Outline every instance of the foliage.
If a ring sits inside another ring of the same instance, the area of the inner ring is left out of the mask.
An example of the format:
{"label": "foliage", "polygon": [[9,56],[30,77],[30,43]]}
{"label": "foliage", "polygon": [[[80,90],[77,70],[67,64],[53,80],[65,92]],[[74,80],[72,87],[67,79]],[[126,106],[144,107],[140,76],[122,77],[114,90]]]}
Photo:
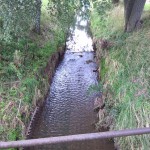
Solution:
{"label": "foliage", "polygon": [[146,3],[144,7],[145,12],[146,11],[150,11],[150,3]]}
{"label": "foliage", "polygon": [[[120,6],[118,6],[109,11],[105,16],[106,20],[102,20],[98,13],[96,9],[92,12],[91,17],[91,25],[92,31],[94,36],[101,39],[106,39],[113,43],[113,47],[108,50],[101,50],[99,47],[97,52],[102,53],[102,64],[98,67],[100,67],[103,83],[104,81],[103,89],[108,91],[108,94],[106,96],[106,106],[109,116],[113,118],[113,124],[111,124],[111,129],[116,130],[136,128],[145,127],[149,127],[150,123],[150,95],[149,97],[150,89],[150,80],[149,76],[150,72],[150,63],[149,59],[150,55],[149,42],[150,38],[149,36],[150,32],[149,27],[150,23],[149,19],[149,15],[144,16],[144,21],[143,28],[136,32],[132,33],[123,33],[124,15],[123,8]],[[149,135],[144,135],[140,136],[135,136],[124,138],[118,138],[114,140],[120,145],[120,149],[127,150],[132,149],[130,150],[140,149],[144,150],[149,149],[150,143],[149,139]]]}
{"label": "foliage", "polygon": [[14,36],[17,38],[23,37],[26,33],[26,31],[29,31],[30,27],[34,24],[35,10],[36,9],[35,6],[36,1],[34,0],[25,0],[27,1],[19,0],[4,0],[6,1],[0,0],[0,5],[1,3],[0,10],[0,17],[2,18],[3,24],[3,29],[1,34],[2,34],[1,38],[6,40],[7,41],[14,37]]}
{"label": "foliage", "polygon": [[79,8],[80,6],[80,0],[63,0],[59,1],[55,0],[49,0],[49,11],[51,15],[52,16],[56,17],[59,22],[61,23],[60,26],[63,30],[68,30],[68,27],[69,29],[71,23],[73,22],[75,14]]}
{"label": "foliage", "polygon": [[[31,29],[34,29],[34,27],[40,27],[40,11],[39,13],[41,7],[38,5],[41,5],[41,0],[25,0],[27,1],[19,0],[10,0],[12,1],[7,0],[3,1],[4,0],[0,0],[0,5],[1,3],[0,10],[0,23],[1,29],[0,27],[1,40],[3,39],[4,40],[8,42],[8,41],[15,40],[17,41],[18,39],[23,38],[28,35]],[[82,8],[82,1],[78,0],[63,0],[59,1],[55,0],[42,0],[42,9],[43,11],[43,8],[46,10],[47,9],[49,10],[49,14],[54,22],[58,26],[63,30],[66,32],[70,26],[74,19],[74,16],[78,9]],[[48,8],[44,7],[45,4],[48,4]]]}
{"label": "foliage", "polygon": [[97,12],[100,16],[101,18],[105,17],[106,12],[112,7],[112,1],[110,0],[90,0],[90,4],[93,8],[97,10]]}

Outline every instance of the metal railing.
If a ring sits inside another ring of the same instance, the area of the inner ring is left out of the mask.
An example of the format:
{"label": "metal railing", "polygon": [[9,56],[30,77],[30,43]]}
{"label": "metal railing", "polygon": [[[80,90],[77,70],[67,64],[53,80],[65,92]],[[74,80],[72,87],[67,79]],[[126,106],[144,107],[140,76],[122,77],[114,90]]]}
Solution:
{"label": "metal railing", "polygon": [[119,137],[131,136],[135,135],[150,134],[150,128],[139,128],[137,129],[130,129],[115,131],[100,132],[96,133],[89,133],[85,134],[71,135],[66,136],[50,137],[46,138],[32,139],[17,141],[4,142],[0,142],[0,149],[3,148],[3,149],[12,148],[29,147],[43,145],[53,144],[64,143],[74,142],[81,141],[93,140],[100,139],[112,138]]}

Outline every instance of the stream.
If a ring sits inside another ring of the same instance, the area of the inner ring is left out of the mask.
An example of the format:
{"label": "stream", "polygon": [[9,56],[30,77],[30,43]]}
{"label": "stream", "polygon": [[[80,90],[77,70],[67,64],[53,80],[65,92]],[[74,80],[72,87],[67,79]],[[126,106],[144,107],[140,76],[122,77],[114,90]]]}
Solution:
{"label": "stream", "polygon": [[[95,54],[93,50],[92,43],[91,35],[89,33],[88,20],[84,20],[81,16],[77,16],[75,26],[70,28],[71,33],[67,40],[66,47],[66,52],[63,59],[56,70],[52,83],[50,86],[50,92],[46,100],[40,111],[33,122],[34,125],[29,136],[30,139],[37,138],[52,137],[57,136],[78,134],[89,133],[97,132],[94,125],[95,124],[96,114],[93,110],[94,106],[94,101],[95,97],[101,94],[98,92],[90,92],[90,87],[98,84],[97,77],[98,75],[96,71],[97,67],[95,60]],[[68,143],[62,144],[51,145],[37,146],[26,149],[30,150],[114,150],[114,144],[112,140],[108,140],[97,140],[77,142]]]}

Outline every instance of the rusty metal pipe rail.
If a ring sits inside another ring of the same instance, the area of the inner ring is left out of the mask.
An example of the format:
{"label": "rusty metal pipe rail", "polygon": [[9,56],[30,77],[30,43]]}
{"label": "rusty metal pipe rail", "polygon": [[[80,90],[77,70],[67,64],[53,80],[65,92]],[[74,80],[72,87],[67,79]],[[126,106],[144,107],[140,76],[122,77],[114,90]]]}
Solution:
{"label": "rusty metal pipe rail", "polygon": [[121,137],[137,135],[146,134],[150,134],[150,128],[140,128],[136,129],[129,129],[117,131],[111,131],[95,133],[80,134],[76,135],[61,136],[57,137],[52,137],[36,139],[23,140],[19,141],[1,142],[0,143],[0,149],[3,148],[3,149],[10,148],[28,147],[36,146],[41,145],[51,144],[66,143],[70,142],[85,141],[90,140],[103,139],[110,138]]}

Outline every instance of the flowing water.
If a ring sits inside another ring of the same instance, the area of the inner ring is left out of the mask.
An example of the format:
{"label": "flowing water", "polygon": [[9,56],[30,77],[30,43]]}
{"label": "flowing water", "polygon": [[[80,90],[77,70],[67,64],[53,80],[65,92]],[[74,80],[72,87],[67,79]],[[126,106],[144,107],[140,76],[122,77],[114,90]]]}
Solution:
{"label": "flowing water", "polygon": [[[50,87],[50,92],[48,97],[46,100],[44,105],[40,111],[35,119],[33,127],[29,138],[39,138],[57,136],[77,134],[88,133],[96,132],[94,125],[94,122],[96,114],[94,114],[93,109],[94,98],[101,93],[95,92],[89,92],[89,88],[94,85],[98,84],[97,78],[97,74],[96,70],[97,66],[94,60],[94,54],[92,46],[92,40],[89,34],[88,25],[88,21],[79,16],[78,15],[76,23],[74,27],[70,29],[71,33],[66,44],[66,52],[63,60],[58,67],[54,76],[52,83]],[[95,140],[91,141],[76,142],[63,144],[49,145],[33,147],[26,149],[37,150],[114,150],[114,143],[110,140]]]}

